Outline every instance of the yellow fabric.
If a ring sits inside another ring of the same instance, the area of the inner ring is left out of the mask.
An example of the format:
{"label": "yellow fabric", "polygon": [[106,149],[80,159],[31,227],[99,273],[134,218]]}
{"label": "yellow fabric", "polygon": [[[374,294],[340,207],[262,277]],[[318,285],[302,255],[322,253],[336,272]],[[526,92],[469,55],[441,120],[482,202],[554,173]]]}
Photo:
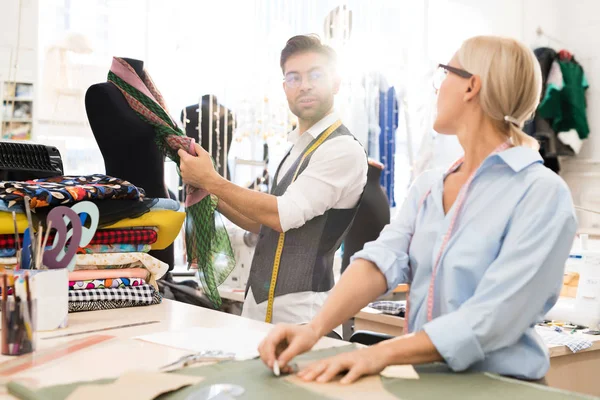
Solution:
{"label": "yellow fabric", "polygon": [[108,229],[134,227],[140,226],[151,227],[158,227],[158,238],[156,243],[152,244],[151,250],[160,250],[164,249],[173,243],[180,232],[185,218],[185,212],[174,211],[170,210],[155,210],[136,218],[127,218],[104,228]]}
{"label": "yellow fabric", "polygon": [[[165,248],[172,244],[179,233],[182,227],[185,217],[185,212],[174,211],[170,210],[153,210],[137,218],[127,218],[109,226],[102,228],[105,229],[124,228],[141,226],[150,227],[148,226],[157,227],[158,231],[158,238],[156,243],[152,244],[151,248],[154,250],[160,250]],[[0,212],[0,234],[14,234],[12,214],[8,212]],[[25,214],[16,214],[19,233],[23,233],[27,226],[27,220]]]}

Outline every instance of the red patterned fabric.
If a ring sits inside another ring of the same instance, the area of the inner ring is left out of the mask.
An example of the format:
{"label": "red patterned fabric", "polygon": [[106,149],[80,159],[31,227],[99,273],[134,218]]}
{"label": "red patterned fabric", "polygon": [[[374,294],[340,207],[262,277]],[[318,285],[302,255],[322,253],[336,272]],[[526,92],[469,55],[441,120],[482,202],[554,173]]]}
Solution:
{"label": "red patterned fabric", "polygon": [[[158,237],[156,230],[150,229],[106,229],[97,231],[90,243],[91,245],[98,244],[152,244],[156,242]],[[15,239],[13,234],[4,234],[0,236],[0,249],[15,248]],[[48,243],[52,243],[55,235],[50,233]],[[22,246],[23,235],[19,235]]]}

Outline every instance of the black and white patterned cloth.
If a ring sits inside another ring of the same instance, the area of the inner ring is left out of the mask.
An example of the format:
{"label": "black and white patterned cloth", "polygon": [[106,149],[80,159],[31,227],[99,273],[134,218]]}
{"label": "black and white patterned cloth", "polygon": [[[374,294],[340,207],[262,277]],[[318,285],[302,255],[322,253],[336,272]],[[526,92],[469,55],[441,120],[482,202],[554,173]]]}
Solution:
{"label": "black and white patterned cloth", "polygon": [[376,309],[384,313],[397,316],[404,317],[406,310],[406,301],[377,301],[369,304],[369,307]]}
{"label": "black and white patterned cloth", "polygon": [[153,295],[152,302],[151,304],[141,303],[129,301],[118,300],[96,301],[88,301],[68,302],[68,313],[89,311],[93,311],[115,309],[144,306],[159,304],[162,302],[162,295],[156,290]]}
{"label": "black and white patterned cloth", "polygon": [[82,290],[69,290],[69,302],[109,301],[128,301],[141,304],[151,304],[153,301],[153,296],[156,291],[153,285],[145,284],[138,286],[123,287],[117,288],[90,289]]}

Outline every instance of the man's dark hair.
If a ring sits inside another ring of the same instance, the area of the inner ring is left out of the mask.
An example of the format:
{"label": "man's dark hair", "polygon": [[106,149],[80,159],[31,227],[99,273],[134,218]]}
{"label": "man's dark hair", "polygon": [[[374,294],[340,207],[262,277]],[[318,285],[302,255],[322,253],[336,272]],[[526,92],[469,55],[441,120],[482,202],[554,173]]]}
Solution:
{"label": "man's dark hair", "polygon": [[307,52],[314,52],[322,54],[326,56],[330,65],[334,68],[337,58],[336,53],[331,47],[322,44],[318,36],[316,35],[298,35],[289,39],[281,53],[280,62],[280,66],[283,72],[284,70],[284,66],[289,57],[295,54]]}

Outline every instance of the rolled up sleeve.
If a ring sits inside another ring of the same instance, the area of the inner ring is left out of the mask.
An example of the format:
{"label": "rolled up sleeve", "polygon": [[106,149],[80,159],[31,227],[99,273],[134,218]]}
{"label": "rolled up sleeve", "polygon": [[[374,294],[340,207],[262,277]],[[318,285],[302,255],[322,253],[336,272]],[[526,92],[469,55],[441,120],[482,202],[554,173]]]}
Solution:
{"label": "rolled up sleeve", "polygon": [[287,189],[283,195],[277,197],[277,203],[280,222],[283,232],[300,227],[312,219],[323,214],[328,210],[336,207],[340,200],[352,195],[356,200],[348,208],[355,206],[366,183],[367,175],[367,164],[366,155],[360,144],[351,137],[339,137],[324,143],[313,155],[307,167]]}
{"label": "rolled up sleeve", "polygon": [[525,331],[544,316],[555,303],[560,292],[564,266],[574,239],[577,226],[568,189],[556,191],[539,188],[523,198],[510,220],[500,253],[484,274],[473,295],[455,311],[438,317],[422,326],[438,351],[453,370],[460,371],[485,358],[485,354],[514,344],[521,338]]}

